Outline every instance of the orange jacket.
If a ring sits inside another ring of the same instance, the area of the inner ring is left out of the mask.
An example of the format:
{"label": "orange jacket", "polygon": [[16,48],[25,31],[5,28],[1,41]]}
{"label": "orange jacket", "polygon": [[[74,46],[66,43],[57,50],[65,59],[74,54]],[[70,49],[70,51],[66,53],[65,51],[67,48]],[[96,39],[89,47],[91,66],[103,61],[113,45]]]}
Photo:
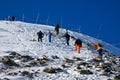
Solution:
{"label": "orange jacket", "polygon": [[98,50],[102,50],[102,48],[103,47],[99,46],[98,42],[97,44],[94,44],[94,47]]}

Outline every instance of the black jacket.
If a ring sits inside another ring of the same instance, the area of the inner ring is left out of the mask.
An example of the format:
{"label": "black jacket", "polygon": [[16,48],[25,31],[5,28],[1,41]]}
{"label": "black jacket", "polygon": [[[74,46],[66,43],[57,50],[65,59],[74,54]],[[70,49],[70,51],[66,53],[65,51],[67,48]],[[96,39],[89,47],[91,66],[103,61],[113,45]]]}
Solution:
{"label": "black jacket", "polygon": [[66,32],[64,36],[66,37],[67,41],[68,40],[70,39],[70,35],[67,33]]}
{"label": "black jacket", "polygon": [[38,32],[37,33],[37,34],[39,38],[43,38],[44,34],[40,31]]}

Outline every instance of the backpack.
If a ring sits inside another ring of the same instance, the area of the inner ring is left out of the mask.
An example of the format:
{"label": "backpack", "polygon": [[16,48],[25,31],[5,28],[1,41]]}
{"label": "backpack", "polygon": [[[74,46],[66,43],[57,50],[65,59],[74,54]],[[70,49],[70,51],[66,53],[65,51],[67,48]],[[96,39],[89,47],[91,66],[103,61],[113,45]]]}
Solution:
{"label": "backpack", "polygon": [[75,42],[75,44],[80,45],[82,45],[82,41],[79,39],[78,38]]}

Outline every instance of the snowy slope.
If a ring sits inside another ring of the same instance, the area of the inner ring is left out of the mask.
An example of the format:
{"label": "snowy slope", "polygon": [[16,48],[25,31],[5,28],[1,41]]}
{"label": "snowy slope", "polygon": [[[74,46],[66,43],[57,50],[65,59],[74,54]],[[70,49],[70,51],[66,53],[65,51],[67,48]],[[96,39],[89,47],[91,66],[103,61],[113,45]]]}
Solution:
{"label": "snowy slope", "polygon": [[[54,29],[54,27],[46,25],[43,25],[26,23],[18,21],[12,22],[4,21],[0,21],[0,46],[1,44],[0,51],[1,56],[8,55],[12,52],[14,51],[19,53],[23,55],[26,54],[35,57],[41,57],[44,55],[50,56],[49,57],[50,59],[52,55],[54,55],[58,56],[63,59],[63,58],[67,58],[71,59],[75,56],[85,60],[86,61],[90,60],[91,59],[96,56],[98,55],[92,51],[87,49],[87,45],[83,44],[83,48],[81,49],[81,53],[79,54],[75,51],[73,45],[74,45],[74,41],[72,38],[70,41],[70,46],[67,46],[64,38],[63,38],[59,36],[54,36],[52,37],[52,41],[50,44],[47,40],[47,36],[45,35],[41,44],[41,42],[37,42],[37,37],[36,33],[40,30],[46,34],[49,30],[50,31],[54,34],[55,34]],[[83,75],[78,74],[72,69],[71,68],[67,70],[67,72],[68,74],[63,73],[55,74],[49,74],[41,72],[41,75],[39,75],[38,79],[36,77],[36,80],[56,80],[80,80],[80,78],[84,80],[90,80],[94,79],[98,80],[105,80],[109,78],[105,76],[98,76],[99,73],[95,75],[95,74],[87,76],[88,75],[81,76]],[[82,41],[90,43],[96,43],[98,40],[94,38],[90,37],[86,35],[80,34],[75,32],[69,31],[69,34],[72,36],[76,36],[74,37],[82,39]],[[119,55],[120,50],[117,48],[107,43],[103,42],[104,46],[104,48],[114,54]],[[53,63],[49,64],[49,66],[60,66],[61,63],[62,65],[62,61],[56,61]],[[12,77],[11,77],[7,76],[13,80],[22,80],[25,78],[20,76]],[[65,33],[65,29],[61,29],[60,32],[61,36],[62,35]],[[35,67],[34,71],[35,70],[41,69],[44,67]],[[0,77],[5,77],[5,75],[1,74],[0,73]],[[72,68],[74,68],[73,66]],[[16,69],[15,71],[17,71]],[[94,78],[93,77],[94,75]]]}
{"label": "snowy slope", "polygon": [[[43,25],[30,24],[21,22],[15,22],[11,24],[11,23],[5,21],[1,21],[0,24],[0,34],[1,40],[0,38],[0,43],[2,46],[1,50],[0,48],[1,53],[6,52],[4,53],[11,51],[16,51],[22,54],[22,53],[25,54],[29,53],[30,55],[30,53],[35,56],[38,55],[51,54],[55,53],[59,55],[61,55],[61,52],[64,56],[68,56],[65,54],[70,53],[75,53],[77,52],[73,51],[73,47],[74,41],[71,40],[70,45],[72,46],[67,46],[65,42],[65,41],[66,40],[61,38],[61,39],[54,37],[52,39],[52,43],[49,43],[47,40],[47,36],[44,36],[44,38],[43,43],[40,43],[36,41],[31,41],[35,39],[37,40],[37,36],[36,33],[40,30],[44,32],[45,33],[46,33],[50,30],[53,34],[54,32],[54,27]],[[64,31],[60,31],[63,33],[65,33],[65,30],[62,30]],[[76,34],[72,34],[74,33],[72,32],[69,33],[74,35]]]}
{"label": "snowy slope", "polygon": [[[35,43],[36,50],[32,49],[33,47],[34,49],[34,44],[30,42],[30,40],[35,39],[37,39],[36,31],[37,33],[40,29],[41,30],[46,33],[50,30],[51,31],[54,33],[54,27],[45,25],[39,25],[26,23],[20,22],[19,21],[11,24],[10,22],[2,21],[0,21],[0,35],[1,39],[0,42],[2,46],[5,46],[1,48],[4,48],[0,51],[4,51],[4,49],[10,51],[8,50],[13,50],[14,52],[14,50],[22,52],[25,52],[23,51],[27,52],[34,51],[30,53],[38,54],[36,52],[36,51],[38,47],[37,46],[41,45],[37,43]],[[98,42],[98,40],[89,36],[81,34],[75,32],[69,31],[70,35],[77,37],[75,38],[79,38],[81,39],[85,42],[94,43]],[[111,52],[112,53],[116,55],[119,55],[120,57],[119,51],[120,53],[120,49],[117,48],[105,42],[103,42],[104,46],[104,48]],[[61,34],[64,34],[65,32],[65,31],[63,28],[61,31]],[[45,37],[43,41],[45,42],[47,41],[47,37]],[[10,44],[7,46],[6,48],[6,44]],[[12,45],[12,47],[8,47],[10,46]],[[55,40],[57,39],[52,38]],[[53,42],[55,42],[54,40]],[[72,43],[71,45],[73,45]],[[45,51],[44,49],[43,51]]]}

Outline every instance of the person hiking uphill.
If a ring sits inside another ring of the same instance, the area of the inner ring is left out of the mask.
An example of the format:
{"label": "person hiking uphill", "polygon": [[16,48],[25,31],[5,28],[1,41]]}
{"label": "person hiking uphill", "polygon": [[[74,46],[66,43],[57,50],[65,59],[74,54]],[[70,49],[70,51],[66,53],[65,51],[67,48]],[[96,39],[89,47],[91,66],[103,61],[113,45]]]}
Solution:
{"label": "person hiking uphill", "polygon": [[15,17],[13,15],[12,17],[12,21],[15,21]]}
{"label": "person hiking uphill", "polygon": [[50,31],[46,34],[48,37],[48,41],[51,42],[52,34]]}
{"label": "person hiking uphill", "polygon": [[66,38],[66,42],[68,46],[69,45],[70,35],[69,36],[67,29],[66,32],[64,36]]}
{"label": "person hiking uphill", "polygon": [[10,21],[11,21],[11,17],[9,15],[7,20]]}
{"label": "person hiking uphill", "polygon": [[80,49],[82,46],[82,41],[80,39],[76,39],[74,46],[75,46],[75,51],[76,49],[78,53],[80,53]]}
{"label": "person hiking uphill", "polygon": [[42,43],[42,37],[43,39],[44,35],[40,30],[38,33],[37,31],[38,38],[38,42],[41,41]]}
{"label": "person hiking uphill", "polygon": [[94,44],[94,47],[97,49],[99,57],[102,59],[103,51],[102,53],[103,49],[103,45],[100,43],[96,43],[98,44]]}
{"label": "person hiking uphill", "polygon": [[59,30],[60,26],[58,23],[55,27],[56,35],[58,35],[59,34]]}

